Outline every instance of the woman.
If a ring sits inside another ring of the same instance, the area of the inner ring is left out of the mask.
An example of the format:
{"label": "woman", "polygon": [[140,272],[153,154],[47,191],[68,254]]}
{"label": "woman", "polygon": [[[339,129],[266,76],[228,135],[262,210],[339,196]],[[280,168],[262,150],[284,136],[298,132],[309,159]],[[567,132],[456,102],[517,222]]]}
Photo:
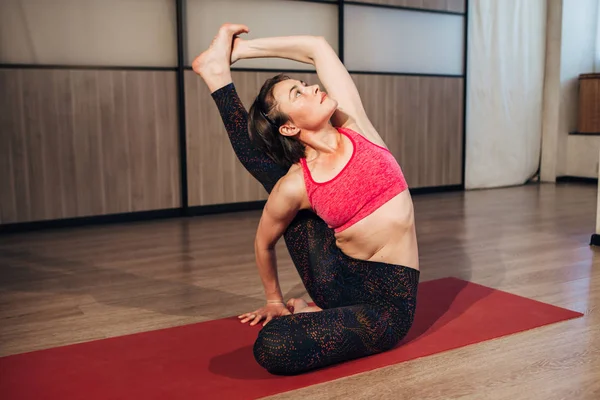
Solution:
{"label": "woman", "polygon": [[[412,201],[402,172],[367,117],[353,81],[333,50],[323,39],[307,36],[242,40],[235,35],[249,31],[244,25],[223,25],[210,47],[194,61],[193,68],[205,81],[220,112],[234,150],[242,163],[263,185],[270,194],[260,220],[255,242],[256,259],[268,303],[254,312],[241,315],[241,323],[265,321],[254,346],[254,354],[258,363],[273,374],[296,374],[390,349],[406,335],[414,318],[419,271],[418,255]],[[247,129],[248,117],[235,91],[229,67],[240,58],[281,57],[315,65],[319,79],[328,91],[280,75],[265,82],[250,111],[251,142]],[[309,307],[303,300],[291,299],[287,305],[293,307],[293,314],[287,309],[277,279],[275,245],[282,234],[303,282],[316,307]]]}

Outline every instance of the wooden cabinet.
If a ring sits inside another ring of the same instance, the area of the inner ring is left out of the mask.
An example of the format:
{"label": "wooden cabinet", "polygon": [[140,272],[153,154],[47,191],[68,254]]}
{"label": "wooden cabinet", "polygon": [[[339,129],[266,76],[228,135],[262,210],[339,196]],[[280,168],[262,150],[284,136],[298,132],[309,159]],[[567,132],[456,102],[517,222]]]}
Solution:
{"label": "wooden cabinet", "polygon": [[579,93],[578,116],[578,123],[577,127],[578,133],[589,134],[600,134],[600,73],[594,73],[592,74],[582,74],[579,78]]}

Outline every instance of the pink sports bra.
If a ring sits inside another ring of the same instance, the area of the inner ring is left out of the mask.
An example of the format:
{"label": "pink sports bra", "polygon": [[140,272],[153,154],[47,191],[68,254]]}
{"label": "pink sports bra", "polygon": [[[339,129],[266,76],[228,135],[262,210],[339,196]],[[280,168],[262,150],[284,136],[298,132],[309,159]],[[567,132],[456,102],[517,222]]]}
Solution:
{"label": "pink sports bra", "polygon": [[300,159],[309,200],[314,211],[319,216],[337,233],[343,231],[369,215],[408,187],[402,171],[394,156],[387,149],[372,142],[353,130],[346,128],[336,128],[339,132],[349,138],[353,146],[353,150],[350,160],[334,178],[325,182],[315,182],[312,178],[305,158]]}

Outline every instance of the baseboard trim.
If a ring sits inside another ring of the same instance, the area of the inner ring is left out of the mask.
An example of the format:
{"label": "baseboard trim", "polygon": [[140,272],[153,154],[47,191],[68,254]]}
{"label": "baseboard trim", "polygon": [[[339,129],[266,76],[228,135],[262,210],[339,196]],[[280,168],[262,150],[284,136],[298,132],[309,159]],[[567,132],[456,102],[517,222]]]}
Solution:
{"label": "baseboard trim", "polygon": [[167,209],[103,215],[80,217],[52,220],[47,220],[6,224],[0,225],[0,234],[16,233],[48,229],[57,229],[77,227],[92,225],[102,225],[135,222],[178,217],[182,216],[182,209],[178,208]]}
{"label": "baseboard trim", "polygon": [[570,132],[569,135],[578,136],[600,136],[600,132],[581,132],[573,131],[575,132]]}
{"label": "baseboard trim", "polygon": [[600,246],[600,235],[598,234],[592,234],[590,242],[591,247],[592,246]]}
{"label": "baseboard trim", "polygon": [[227,213],[248,211],[259,210],[263,209],[265,204],[266,204],[266,200],[262,200],[260,201],[255,201],[236,203],[221,204],[200,206],[193,206],[188,208],[187,216],[200,216],[205,215]]}
{"label": "baseboard trim", "polygon": [[411,188],[410,191],[411,195],[418,195],[431,194],[447,192],[460,191],[464,191],[463,185],[457,185],[437,186],[433,187]]}
{"label": "baseboard trim", "polygon": [[[51,229],[59,229],[85,226],[115,224],[146,221],[171,218],[197,216],[258,210],[262,210],[267,200],[256,201],[198,206],[191,206],[186,209],[179,208],[136,212],[84,217],[16,223],[4,224],[0,226],[0,234],[8,234]],[[449,185],[447,186],[427,187],[410,189],[411,195],[422,195],[455,191],[464,191],[463,185]]]}
{"label": "baseboard trim", "polygon": [[556,182],[559,183],[580,183],[597,184],[598,182],[598,178],[583,177],[569,176],[561,176],[556,178]]}

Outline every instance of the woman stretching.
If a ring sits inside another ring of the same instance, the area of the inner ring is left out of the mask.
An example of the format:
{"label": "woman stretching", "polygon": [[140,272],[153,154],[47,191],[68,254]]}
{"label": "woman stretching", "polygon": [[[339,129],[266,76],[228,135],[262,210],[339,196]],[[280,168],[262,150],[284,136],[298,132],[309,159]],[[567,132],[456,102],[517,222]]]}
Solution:
{"label": "woman stretching", "polygon": [[[254,355],[258,363],[273,374],[295,374],[391,349],[406,335],[413,322],[419,275],[419,263],[412,201],[401,169],[368,119],[353,81],[333,50],[323,38],[304,36],[242,40],[236,36],[249,30],[244,25],[223,25],[210,47],[194,61],[193,68],[205,81],[219,110],[233,148],[245,168],[265,187],[269,195],[260,220],[255,241],[256,260],[266,296],[266,306],[241,316],[241,323],[265,321],[254,345]],[[235,90],[229,66],[241,58],[280,57],[313,64],[326,90],[280,75],[266,81],[247,114]],[[285,303],[278,281],[275,246],[282,234],[301,278],[316,307],[309,307],[302,299],[291,299]]]}

